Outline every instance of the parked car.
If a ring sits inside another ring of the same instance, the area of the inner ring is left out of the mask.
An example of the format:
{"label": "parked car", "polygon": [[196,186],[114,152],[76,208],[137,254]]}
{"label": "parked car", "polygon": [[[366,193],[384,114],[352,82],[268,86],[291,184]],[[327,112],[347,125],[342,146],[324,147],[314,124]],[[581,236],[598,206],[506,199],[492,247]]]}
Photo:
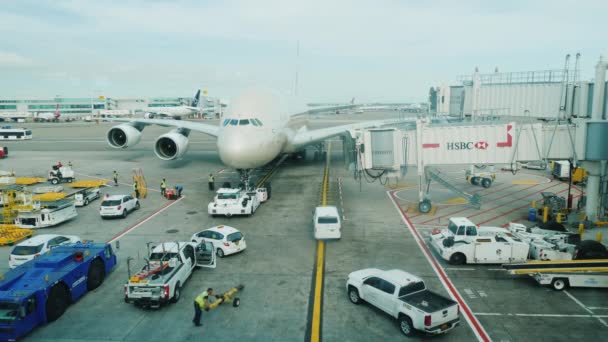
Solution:
{"label": "parked car", "polygon": [[199,232],[192,235],[191,241],[199,243],[204,242],[211,242],[216,250],[217,257],[222,257],[226,255],[234,254],[242,251],[246,249],[246,242],[243,234],[235,228],[229,226],[219,225]]}
{"label": "parked car", "polygon": [[113,217],[121,217],[125,218],[131,211],[139,209],[140,205],[138,200],[130,195],[113,195],[105,198],[102,202],[100,208],[100,214],[102,218]]}
{"label": "parked car", "polygon": [[9,267],[14,268],[47,252],[57,246],[79,242],[82,240],[77,236],[71,235],[41,234],[21,242],[14,247],[9,256]]}

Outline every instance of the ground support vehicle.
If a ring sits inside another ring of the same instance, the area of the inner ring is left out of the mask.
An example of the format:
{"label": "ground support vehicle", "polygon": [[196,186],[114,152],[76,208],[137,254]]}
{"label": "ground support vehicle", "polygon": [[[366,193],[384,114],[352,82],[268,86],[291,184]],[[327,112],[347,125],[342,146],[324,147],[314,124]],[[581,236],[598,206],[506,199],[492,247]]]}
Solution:
{"label": "ground support vehicle", "polygon": [[484,187],[485,188],[489,188],[495,180],[496,176],[495,172],[476,172],[473,170],[467,170],[465,174],[465,178],[470,184]]}
{"label": "ground support vehicle", "polygon": [[7,157],[8,155],[8,147],[4,146],[0,146],[0,159],[3,159]]}
{"label": "ground support vehicle", "polygon": [[92,201],[97,199],[101,197],[99,188],[88,188],[86,189],[80,190],[79,192],[75,193],[74,197],[75,201],[74,200],[76,207],[86,206]]}
{"label": "ground support vehicle", "polygon": [[423,280],[411,274],[401,270],[392,270],[386,271],[373,268],[368,268],[350,273],[346,285],[347,294],[352,303],[359,304],[364,301],[378,308],[397,320],[402,333],[408,336],[413,336],[418,331],[430,334],[440,334],[448,332],[459,324],[459,305],[454,301],[426,289]]}
{"label": "ground support vehicle", "polygon": [[337,207],[333,206],[323,206],[321,207],[316,207],[313,213],[313,219],[314,235],[315,239],[341,239],[341,222],[339,213]]}
{"label": "ground support vehicle", "polygon": [[184,242],[163,242],[156,246],[149,246],[149,254],[145,265],[133,275],[130,271],[130,257],[128,267],[129,277],[128,281],[124,286],[124,301],[145,308],[158,308],[170,302],[178,302],[181,296],[181,288],[191,276],[196,267],[216,268],[213,244],[209,242],[198,243]]}
{"label": "ground support vehicle", "polygon": [[98,243],[78,243],[69,245],[57,247],[33,261],[29,262],[7,272],[0,280],[0,341],[14,341],[28,333],[36,327],[56,320],[64,313],[70,303],[74,303],[88,292],[95,289],[102,284],[106,276],[116,267],[117,259],[110,244]]}
{"label": "ground support vehicle", "polygon": [[56,165],[54,165],[48,175],[47,180],[54,185],[62,182],[66,182],[71,183],[75,180],[75,176],[74,172],[71,167],[67,166],[63,166],[59,167]]}
{"label": "ground support vehicle", "polygon": [[238,230],[236,228],[224,225],[219,225],[194,234],[191,237],[191,241],[194,243],[208,242],[212,243],[216,251],[216,255],[221,258],[227,255],[238,253],[244,251],[247,247],[246,241],[244,235]]}
{"label": "ground support vehicle", "polygon": [[585,287],[608,288],[608,273],[604,272],[603,273],[595,272],[573,272],[569,273],[537,273],[530,275],[541,285],[549,285],[554,289],[560,291],[568,287]]}
{"label": "ground support vehicle", "polygon": [[571,163],[567,160],[554,161],[552,173],[553,177],[563,181],[571,179],[570,178],[572,175],[572,183],[585,183],[588,175],[586,170],[580,166],[572,169],[572,174],[570,170]]}
{"label": "ground support vehicle", "polygon": [[217,192],[213,202],[209,203],[208,208],[208,213],[213,216],[216,215],[223,215],[227,217],[230,217],[234,215],[253,215],[256,210],[260,206],[262,194],[260,191],[246,191],[242,189],[224,188],[220,188]]}
{"label": "ground support vehicle", "polygon": [[102,219],[110,217],[119,217],[126,218],[129,213],[140,208],[139,200],[130,195],[111,195],[104,198],[100,206],[100,215]]}
{"label": "ground support vehicle", "polygon": [[32,209],[22,210],[19,211],[15,220],[15,224],[20,227],[32,229],[52,227],[72,219],[78,215],[73,202],[68,200],[56,200],[58,201],[46,202],[42,202]]}

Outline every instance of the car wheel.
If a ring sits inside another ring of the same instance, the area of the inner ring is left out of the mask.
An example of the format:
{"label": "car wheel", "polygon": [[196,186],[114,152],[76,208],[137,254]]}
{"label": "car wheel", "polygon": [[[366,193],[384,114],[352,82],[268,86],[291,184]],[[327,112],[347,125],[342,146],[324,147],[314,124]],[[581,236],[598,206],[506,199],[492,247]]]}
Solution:
{"label": "car wheel", "polygon": [[452,255],[449,260],[449,263],[455,265],[462,265],[466,263],[466,256],[463,254],[458,252]]}
{"label": "car wheel", "polygon": [[59,180],[58,182],[58,179],[55,178],[51,180],[51,183],[54,185],[58,184]]}
{"label": "car wheel", "polygon": [[138,201],[135,206],[135,210],[139,210],[140,209],[140,205],[139,201]]}
{"label": "car wheel", "polygon": [[484,178],[482,182],[482,186],[485,188],[490,188],[490,187],[492,183],[491,179],[487,178]]}
{"label": "car wheel", "polygon": [[362,299],[360,297],[357,289],[351,286],[350,286],[348,291],[348,295],[349,299],[352,303],[357,305],[361,303],[362,301]]}
{"label": "car wheel", "polygon": [[240,298],[235,298],[233,301],[233,307],[239,307],[240,305]]}
{"label": "car wheel", "polygon": [[220,248],[218,248],[216,252],[216,255],[221,258],[223,258],[225,255],[224,251]]}
{"label": "car wheel", "polygon": [[126,209],[124,209],[122,213],[122,217],[125,218],[126,218],[128,214],[127,213]]}
{"label": "car wheel", "polygon": [[411,337],[415,335],[415,331],[412,322],[410,318],[406,316],[401,316],[398,320],[400,331],[406,336]]}
{"label": "car wheel", "polygon": [[566,280],[561,278],[556,278],[558,279],[554,279],[551,284],[554,289],[558,291],[564,290],[567,286],[568,285]]}
{"label": "car wheel", "polygon": [[86,200],[85,198],[84,205],[87,206],[88,206],[89,202],[88,197]]}
{"label": "car wheel", "polygon": [[176,286],[175,287],[174,294],[171,300],[172,303],[177,303],[179,300],[181,296],[181,293],[180,282],[177,282]]}

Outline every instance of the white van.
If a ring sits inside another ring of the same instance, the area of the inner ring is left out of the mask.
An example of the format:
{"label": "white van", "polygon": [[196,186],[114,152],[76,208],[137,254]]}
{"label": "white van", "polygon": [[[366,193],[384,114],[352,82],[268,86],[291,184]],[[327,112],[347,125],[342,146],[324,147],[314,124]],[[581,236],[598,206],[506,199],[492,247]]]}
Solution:
{"label": "white van", "polygon": [[338,210],[335,206],[326,206],[324,207],[316,207],[314,211],[313,223],[314,227],[314,235],[316,239],[341,239],[341,222]]}

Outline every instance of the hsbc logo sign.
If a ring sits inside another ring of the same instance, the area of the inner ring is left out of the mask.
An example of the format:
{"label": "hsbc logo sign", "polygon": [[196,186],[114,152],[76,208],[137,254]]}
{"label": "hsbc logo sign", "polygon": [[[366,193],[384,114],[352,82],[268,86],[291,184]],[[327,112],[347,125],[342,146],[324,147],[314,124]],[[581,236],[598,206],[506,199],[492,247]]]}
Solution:
{"label": "hsbc logo sign", "polygon": [[474,149],[485,150],[489,147],[489,144],[485,141],[479,141],[477,142],[449,142],[445,145],[447,145],[447,150],[470,150]]}

